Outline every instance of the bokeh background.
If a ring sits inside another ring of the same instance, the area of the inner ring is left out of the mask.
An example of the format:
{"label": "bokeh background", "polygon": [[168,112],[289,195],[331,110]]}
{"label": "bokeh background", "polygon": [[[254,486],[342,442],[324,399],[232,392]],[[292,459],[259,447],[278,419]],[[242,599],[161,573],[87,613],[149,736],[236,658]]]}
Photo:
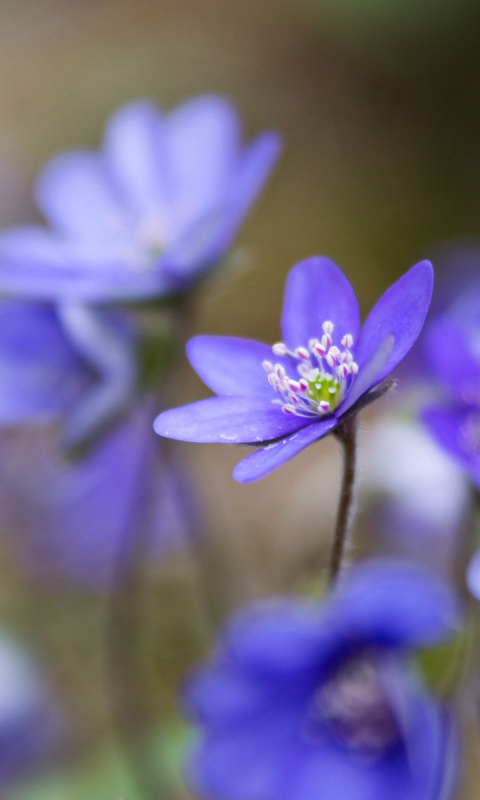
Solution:
{"label": "bokeh background", "polygon": [[[296,261],[313,254],[327,254],[343,268],[355,286],[364,313],[393,280],[444,242],[480,235],[480,5],[474,0],[6,0],[0,0],[0,226],[37,219],[31,193],[36,173],[46,158],[65,147],[98,146],[105,119],[119,104],[146,96],[169,108],[196,93],[223,92],[238,106],[248,137],[266,128],[277,128],[284,136],[284,153],[268,187],[240,235],[228,272],[206,284],[198,298],[195,332],[239,335],[276,341],[285,274]],[[180,796],[178,757],[188,732],[175,706],[175,693],[185,669],[206,650],[211,625],[244,600],[274,591],[306,588],[321,563],[336,507],[340,462],[333,440],[315,446],[257,485],[240,487],[231,480],[231,470],[241,454],[238,449],[214,445],[179,446],[192,463],[204,516],[202,553],[179,553],[151,567],[146,576],[141,691],[131,690],[144,709],[151,751],[139,753],[116,729],[106,645],[109,598],[62,583],[33,581],[12,543],[12,531],[0,541],[0,625],[29,651],[41,671],[58,713],[62,745],[5,790],[5,797],[26,800],[141,799],[145,789],[134,780],[140,761],[147,760],[146,771],[159,767]],[[178,363],[174,395],[179,404],[208,395],[186,362]],[[28,432],[24,442],[42,467],[34,432]],[[365,415],[364,428],[391,403]],[[205,570],[211,579],[209,592],[198,585]]]}

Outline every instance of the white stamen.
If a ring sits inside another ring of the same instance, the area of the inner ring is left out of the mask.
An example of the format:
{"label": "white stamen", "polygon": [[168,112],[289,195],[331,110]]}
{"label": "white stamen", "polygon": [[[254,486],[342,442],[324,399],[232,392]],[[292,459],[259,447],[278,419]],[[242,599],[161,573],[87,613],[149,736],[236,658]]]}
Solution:
{"label": "white stamen", "polygon": [[319,356],[321,358],[325,357],[328,348],[319,342],[317,342],[312,349],[315,355]]}
{"label": "white stamen", "polygon": [[321,343],[323,347],[327,350],[331,347],[332,343],[332,337],[328,334],[324,334],[322,337]]}
{"label": "white stamen", "polygon": [[295,355],[300,358],[306,361],[310,359],[310,355],[307,349],[303,347],[298,347],[295,351]]}
{"label": "white stamen", "polygon": [[[343,347],[342,351],[332,341],[333,323],[328,320],[322,324],[323,332],[321,341],[315,337],[308,340],[308,348],[299,345],[292,353],[284,342],[278,342],[271,348],[277,356],[287,356],[295,365],[299,377],[297,381],[287,376],[285,367],[280,363],[273,364],[267,359],[261,363],[268,375],[268,381],[280,398],[272,401],[280,405],[284,414],[310,418],[330,413],[341,403],[352,382],[351,378],[358,374],[359,369],[350,350],[353,345],[353,335],[345,334],[341,341]],[[325,368],[324,358],[330,369]],[[319,397],[328,399],[314,400]]]}

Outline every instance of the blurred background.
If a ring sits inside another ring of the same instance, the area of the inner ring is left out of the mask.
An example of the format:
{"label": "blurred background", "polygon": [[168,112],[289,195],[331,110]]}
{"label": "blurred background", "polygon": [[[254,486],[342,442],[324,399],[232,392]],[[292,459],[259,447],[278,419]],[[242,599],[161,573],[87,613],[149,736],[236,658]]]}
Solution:
{"label": "blurred background", "polygon": [[[230,271],[206,284],[198,300],[194,332],[240,335],[272,342],[278,339],[284,277],[294,263],[311,254],[326,254],[339,264],[355,286],[364,314],[392,281],[447,240],[474,240],[480,233],[480,4],[472,0],[191,0],[0,0],[0,223],[3,227],[37,218],[31,195],[36,173],[46,159],[62,148],[99,145],[105,120],[117,106],[137,97],[149,97],[167,109],[199,92],[225,93],[238,106],[247,138],[268,127],[283,133],[284,153],[267,188],[240,235]],[[179,754],[189,733],[176,709],[175,694],[186,668],[205,652],[212,625],[246,599],[281,590],[308,590],[325,555],[336,509],[340,461],[335,442],[327,439],[257,484],[240,487],[230,476],[242,450],[216,445],[181,445],[178,450],[191,462],[202,509],[206,542],[199,557],[181,548],[148,568],[143,609],[140,702],[151,751],[138,753],[118,730],[112,710],[111,663],[105,652],[109,614],[106,594],[62,580],[35,580],[13,543],[21,534],[17,521],[0,517],[5,534],[0,541],[0,626],[7,641],[35,673],[26,683],[39,682],[34,712],[39,731],[27,766],[6,777],[0,796],[20,800],[141,799],[148,791],[134,780],[140,759],[162,772],[180,796]],[[401,389],[363,417],[364,453],[376,453],[371,431],[402,404]],[[178,367],[173,400],[179,405],[209,394],[184,360]],[[24,436],[23,447],[31,450],[36,469],[42,470],[42,450],[34,432],[2,432],[2,452],[7,458],[12,437]],[[440,569],[446,572],[451,555],[447,529],[438,556]],[[364,466],[365,493],[388,491]],[[202,572],[214,577],[215,592],[203,592]],[[358,548],[369,548],[359,532]],[[10,677],[21,674],[13,665]]]}

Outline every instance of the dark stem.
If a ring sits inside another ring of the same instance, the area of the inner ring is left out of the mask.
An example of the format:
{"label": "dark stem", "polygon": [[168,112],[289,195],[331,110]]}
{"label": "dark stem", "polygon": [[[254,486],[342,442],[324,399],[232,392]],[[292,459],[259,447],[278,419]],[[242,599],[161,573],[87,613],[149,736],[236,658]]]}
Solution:
{"label": "dark stem", "polygon": [[356,463],[356,417],[352,416],[336,428],[334,434],[343,446],[343,477],[335,528],[334,536],[330,558],[328,573],[328,583],[331,587],[335,582],[341,567],[347,541],[351,518],[352,506],[354,495],[355,469]]}

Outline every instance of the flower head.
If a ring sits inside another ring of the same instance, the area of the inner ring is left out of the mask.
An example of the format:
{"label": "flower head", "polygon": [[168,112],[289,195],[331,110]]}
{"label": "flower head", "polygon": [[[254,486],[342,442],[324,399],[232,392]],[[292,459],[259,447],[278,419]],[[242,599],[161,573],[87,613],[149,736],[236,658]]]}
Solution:
{"label": "flower head", "polygon": [[339,268],[327,258],[313,257],[297,264],[290,272],[287,280],[282,318],[283,341],[270,347],[263,343],[231,337],[198,336],[187,344],[188,358],[202,380],[220,396],[162,413],[155,422],[155,432],[170,438],[202,442],[247,443],[262,447],[238,464],[233,475],[240,483],[257,480],[287,461],[306,447],[334,430],[337,425],[383,392],[382,383],[411,347],[419,335],[430,301],[434,273],[429,262],[420,262],[388,289],[370,313],[361,330],[357,300],[350,284]]}
{"label": "flower head", "polygon": [[55,157],[43,170],[37,184],[37,204],[52,227],[28,226],[10,230],[0,237],[0,290],[26,297],[56,300],[70,299],[96,301],[151,297],[184,290],[202,273],[224,256],[249,210],[266,181],[280,150],[279,136],[267,131],[243,148],[238,115],[229,101],[217,96],[201,96],[188,101],[170,113],[163,113],[153,104],[142,100],[120,108],[108,121],[102,151],[71,151]]}
{"label": "flower head", "polygon": [[200,724],[204,734],[189,771],[194,790],[213,800],[326,800],[433,800],[452,778],[452,726],[447,712],[425,691],[407,660],[410,649],[432,645],[453,632],[457,623],[456,604],[447,587],[421,569],[376,560],[353,569],[334,595],[322,605],[287,599],[242,611],[231,623],[217,649],[212,663],[194,674],[186,693],[187,712]]}

